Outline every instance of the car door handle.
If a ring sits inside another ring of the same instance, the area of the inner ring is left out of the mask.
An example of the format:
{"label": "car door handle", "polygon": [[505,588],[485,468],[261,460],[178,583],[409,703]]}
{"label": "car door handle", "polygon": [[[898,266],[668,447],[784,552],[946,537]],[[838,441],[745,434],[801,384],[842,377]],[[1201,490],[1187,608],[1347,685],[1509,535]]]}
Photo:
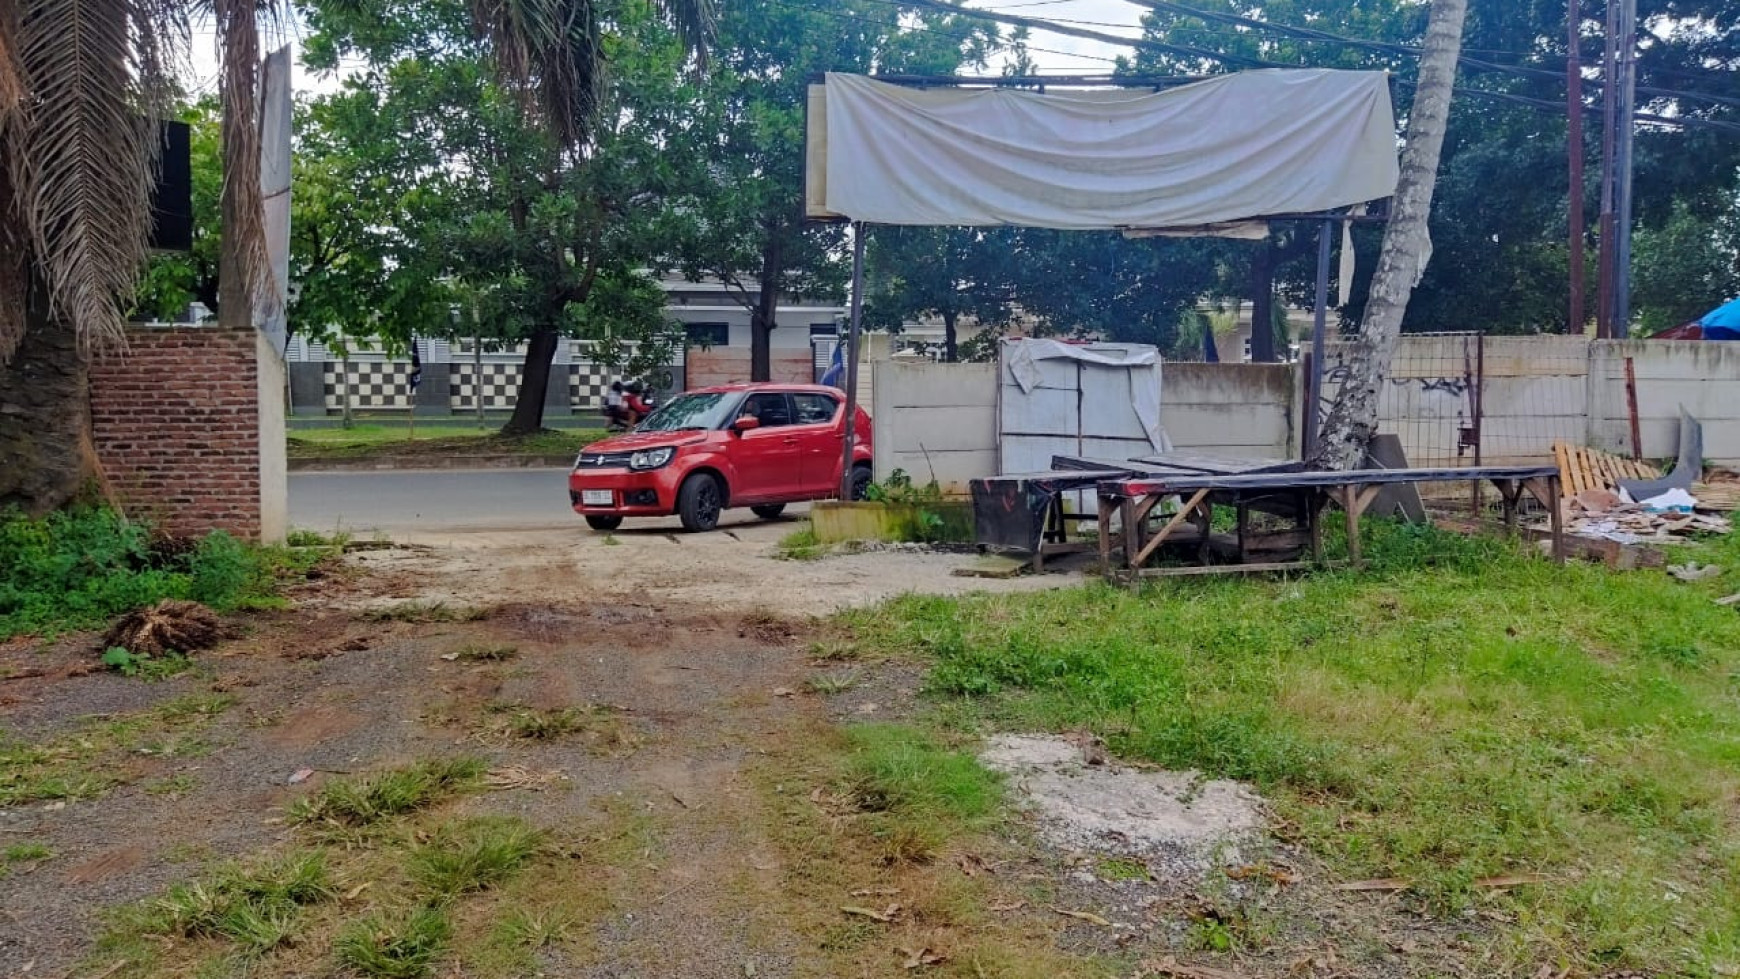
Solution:
{"label": "car door handle", "polygon": [[785,444],[790,445],[794,445],[798,443],[798,439],[794,437],[787,437],[783,440]]}

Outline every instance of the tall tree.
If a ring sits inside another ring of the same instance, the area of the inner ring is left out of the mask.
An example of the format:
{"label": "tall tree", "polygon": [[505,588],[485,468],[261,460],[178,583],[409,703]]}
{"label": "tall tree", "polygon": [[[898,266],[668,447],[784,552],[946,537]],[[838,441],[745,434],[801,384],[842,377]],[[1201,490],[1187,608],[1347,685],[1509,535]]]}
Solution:
{"label": "tall tree", "polygon": [[[423,333],[453,332],[448,313],[430,316],[418,283],[439,280],[451,288],[465,314],[463,332],[527,346],[519,394],[504,433],[521,435],[540,429],[554,356],[563,337],[581,335],[599,340],[604,355],[658,360],[666,334],[657,286],[639,273],[662,252],[660,229],[665,219],[663,158],[680,92],[685,51],[674,32],[653,19],[646,5],[628,0],[598,12],[592,35],[613,65],[612,83],[584,107],[527,105],[529,93],[500,85],[501,66],[478,58],[466,45],[472,13],[458,3],[422,3],[358,12],[348,4],[316,11],[308,47],[311,64],[328,68],[345,52],[363,57],[369,66],[324,106],[332,138],[369,166],[376,193],[400,204],[385,226],[393,241],[382,291],[386,300],[410,300],[403,316],[375,324],[380,332],[403,343],[421,315]],[[416,145],[401,146],[405,131],[423,136]],[[562,139],[582,139],[584,146],[566,147]]]}
{"label": "tall tree", "polygon": [[679,153],[694,165],[687,178],[689,229],[678,257],[683,270],[691,279],[714,278],[749,313],[751,324],[751,380],[768,380],[771,375],[770,342],[778,305],[784,297],[839,299],[845,279],[842,228],[806,222],[802,212],[805,107],[808,84],[818,72],[902,71],[949,74],[966,65],[982,65],[995,42],[995,31],[946,11],[923,10],[888,0],[737,0],[725,6],[715,56],[694,121]]}
{"label": "tall tree", "polygon": [[875,328],[898,330],[907,320],[935,316],[944,322],[943,361],[952,363],[959,359],[959,328],[964,317],[985,328],[1007,324],[1013,312],[1009,289],[1003,280],[1002,243],[1007,236],[995,230],[964,228],[876,227],[868,242],[866,323]]}
{"label": "tall tree", "polygon": [[1347,359],[1345,378],[1315,446],[1315,460],[1329,469],[1348,469],[1359,465],[1377,425],[1379,388],[1389,371],[1411,293],[1422,278],[1431,255],[1429,220],[1443,141],[1447,131],[1468,0],[1433,0],[1420,67],[1418,89],[1410,111],[1407,142],[1403,152],[1401,175],[1360,332]]}

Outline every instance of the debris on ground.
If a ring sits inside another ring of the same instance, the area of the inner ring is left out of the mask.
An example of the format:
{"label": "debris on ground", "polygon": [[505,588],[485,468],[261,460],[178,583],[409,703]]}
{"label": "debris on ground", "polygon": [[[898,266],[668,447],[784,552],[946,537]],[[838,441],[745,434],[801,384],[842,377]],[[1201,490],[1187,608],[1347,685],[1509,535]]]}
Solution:
{"label": "debris on ground", "polygon": [[1686,582],[1693,582],[1711,578],[1721,575],[1723,568],[1719,565],[1700,565],[1694,561],[1681,565],[1669,565],[1666,569],[1670,575],[1678,580]]}
{"label": "debris on ground", "polygon": [[1661,543],[1696,534],[1712,533],[1726,534],[1733,526],[1727,517],[1670,509],[1653,509],[1647,503],[1625,502],[1615,493],[1600,491],[1586,491],[1564,501],[1564,530],[1569,535],[1614,541],[1622,544]]}
{"label": "debris on ground", "polygon": [[992,738],[979,758],[991,769],[1008,774],[1015,793],[1038,816],[1040,838],[1061,849],[1107,851],[1153,858],[1180,873],[1202,872],[1221,859],[1236,859],[1236,845],[1256,839],[1265,827],[1260,797],[1238,782],[1204,779],[1195,773],[1140,770],[1085,756],[1082,738],[1004,735]]}
{"label": "debris on ground", "polygon": [[126,614],[115,623],[103,639],[102,649],[120,648],[136,655],[159,656],[172,651],[185,655],[213,648],[224,638],[224,629],[216,614],[209,608],[197,602],[166,599],[152,606]]}

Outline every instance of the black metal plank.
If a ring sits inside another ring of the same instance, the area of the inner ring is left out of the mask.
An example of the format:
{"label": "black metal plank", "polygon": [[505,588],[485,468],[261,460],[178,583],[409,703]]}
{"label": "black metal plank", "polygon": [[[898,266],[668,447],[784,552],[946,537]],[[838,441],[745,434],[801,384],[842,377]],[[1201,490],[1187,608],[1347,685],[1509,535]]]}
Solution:
{"label": "black metal plank", "polygon": [[1265,459],[1186,451],[1175,451],[1151,456],[1138,457],[1133,462],[1172,468],[1198,471],[1209,474],[1228,475],[1237,475],[1274,472],[1291,472],[1304,470],[1306,465],[1302,461]]}
{"label": "black metal plank", "polygon": [[1456,468],[1296,472],[1222,476],[1210,475],[1151,477],[1139,476],[1100,483],[1101,493],[1116,496],[1135,496],[1201,490],[1245,490],[1323,488],[1336,486],[1483,480],[1525,480],[1556,476],[1559,470],[1553,466],[1513,466]]}

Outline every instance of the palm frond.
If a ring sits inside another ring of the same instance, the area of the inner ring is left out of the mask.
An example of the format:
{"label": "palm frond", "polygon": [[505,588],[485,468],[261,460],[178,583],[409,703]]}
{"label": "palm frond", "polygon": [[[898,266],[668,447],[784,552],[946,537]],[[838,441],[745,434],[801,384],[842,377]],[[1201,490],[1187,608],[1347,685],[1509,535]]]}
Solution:
{"label": "palm frond", "polygon": [[[476,33],[490,45],[499,79],[520,98],[522,107],[565,148],[578,148],[588,142],[600,105],[606,66],[601,42],[599,9],[596,0],[472,0],[472,19]],[[658,5],[690,51],[701,59],[715,29],[713,0],[658,0]]]}
{"label": "palm frond", "polygon": [[44,277],[52,310],[71,321],[85,349],[124,346],[123,308],[132,297],[137,273],[146,253],[151,218],[149,198],[158,143],[150,99],[164,89],[157,54],[142,55],[136,32],[145,29],[158,39],[170,34],[158,20],[168,9],[131,0],[22,0],[17,27],[17,61],[28,84],[28,119],[8,138],[7,166],[28,247]]}

